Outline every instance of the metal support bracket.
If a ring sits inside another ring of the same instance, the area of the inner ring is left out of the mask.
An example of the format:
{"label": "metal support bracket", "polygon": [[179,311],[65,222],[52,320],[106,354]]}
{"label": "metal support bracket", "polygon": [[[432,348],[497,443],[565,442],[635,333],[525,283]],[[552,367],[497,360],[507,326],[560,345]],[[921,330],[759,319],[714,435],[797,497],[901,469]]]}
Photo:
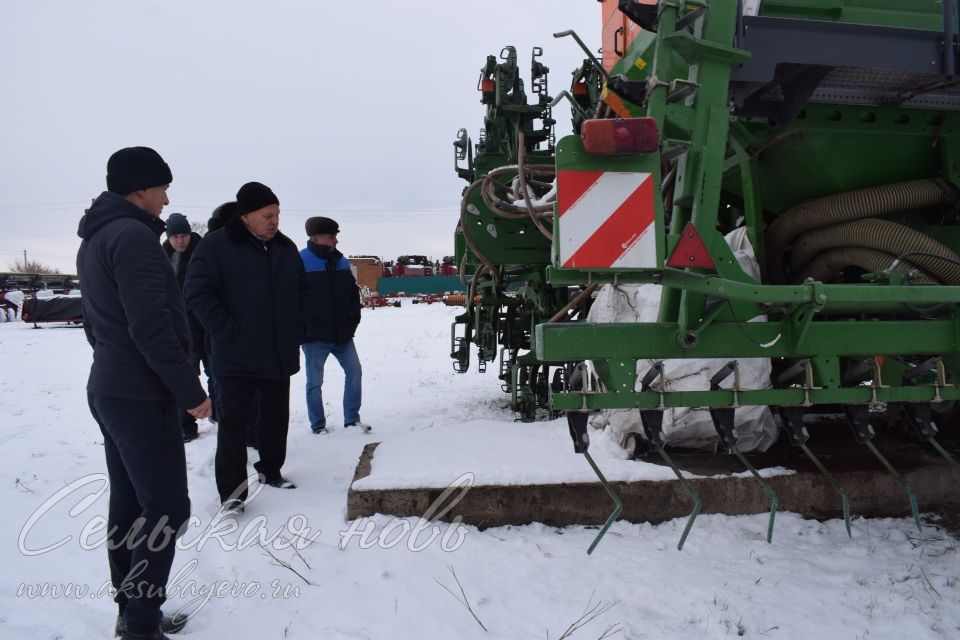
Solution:
{"label": "metal support bracket", "polygon": [[948,388],[954,386],[947,381],[947,373],[942,358],[936,357],[927,360],[907,370],[902,377],[905,383],[914,379],[927,372],[935,370],[935,379],[933,383],[928,385],[934,388],[934,397],[932,402],[937,403],[943,402],[941,391],[942,388]]}
{"label": "metal support bracket", "polygon": [[685,99],[690,96],[694,95],[699,88],[700,85],[696,82],[684,79],[676,79],[670,82],[669,87],[668,94],[666,99],[668,103],[678,102]]}
{"label": "metal support bracket", "polygon": [[799,361],[778,375],[778,382],[781,384],[786,384],[803,374],[803,383],[799,386],[804,392],[804,400],[803,407],[807,407],[812,406],[810,392],[822,388],[815,385],[814,381],[813,368],[810,359],[806,358]]}

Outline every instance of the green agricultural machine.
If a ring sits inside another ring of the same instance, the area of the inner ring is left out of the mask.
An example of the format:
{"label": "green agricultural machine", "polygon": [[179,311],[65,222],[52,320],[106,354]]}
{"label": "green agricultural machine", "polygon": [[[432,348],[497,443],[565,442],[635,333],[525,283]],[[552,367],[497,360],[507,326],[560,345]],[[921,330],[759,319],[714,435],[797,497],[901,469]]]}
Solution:
{"label": "green agricultural machine", "polygon": [[[468,368],[471,345],[476,345],[481,366],[500,358],[500,376],[520,416],[533,420],[539,409],[566,414],[576,451],[588,455],[587,414],[615,408],[637,412],[646,440],[681,476],[664,449],[663,416],[671,408],[692,407],[708,411],[723,449],[737,455],[764,485],[737,446],[735,413],[754,406],[771,407],[788,439],[828,473],[807,445],[806,417],[823,411],[844,416],[855,436],[899,479],[898,474],[871,441],[881,415],[908,423],[920,439],[957,464],[935,439],[939,429],[955,427],[960,389],[960,66],[955,0],[602,0],[604,34],[602,60],[572,31],[555,34],[587,56],[568,88],[551,97],[540,49],[534,49],[530,104],[512,46],[487,59],[477,86],[487,110],[480,142],[474,146],[463,129],[454,144],[458,174],[466,180],[455,242],[461,275],[470,285],[466,311],[454,324],[453,355],[458,371]],[[584,322],[598,287],[655,284],[662,288],[658,316],[653,322]],[[663,383],[665,360],[720,361],[702,389],[678,391]],[[757,259],[759,277],[744,270],[723,236],[742,227]],[[740,363],[753,358],[770,359],[769,384],[750,389],[741,383]],[[555,141],[553,119],[564,99],[570,104],[574,134]],[[903,481],[916,517],[913,489]],[[771,492],[771,528],[777,497]]]}

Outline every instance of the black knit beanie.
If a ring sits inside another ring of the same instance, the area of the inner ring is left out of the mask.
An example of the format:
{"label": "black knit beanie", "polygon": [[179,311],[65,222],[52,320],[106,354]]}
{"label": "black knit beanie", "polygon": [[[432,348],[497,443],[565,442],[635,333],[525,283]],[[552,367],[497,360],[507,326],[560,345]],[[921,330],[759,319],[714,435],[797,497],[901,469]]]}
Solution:
{"label": "black knit beanie", "polygon": [[191,228],[188,219],[182,213],[172,213],[167,217],[166,224],[166,234],[168,238],[175,235],[191,233]]}
{"label": "black knit beanie", "polygon": [[212,232],[224,227],[229,219],[236,215],[237,209],[237,202],[228,202],[220,205],[213,211],[207,223],[208,233]]}
{"label": "black knit beanie", "polygon": [[270,188],[263,184],[258,182],[249,182],[242,186],[237,194],[237,214],[242,216],[272,204],[279,204],[279,200]]}
{"label": "black knit beanie", "polygon": [[327,217],[316,216],[307,219],[305,226],[306,234],[309,236],[317,235],[338,234],[340,230],[337,222]]}
{"label": "black knit beanie", "polygon": [[155,150],[147,147],[127,147],[119,150],[110,156],[107,165],[107,189],[111,192],[121,195],[126,195],[135,191],[170,184],[172,180],[172,173],[169,166]]}

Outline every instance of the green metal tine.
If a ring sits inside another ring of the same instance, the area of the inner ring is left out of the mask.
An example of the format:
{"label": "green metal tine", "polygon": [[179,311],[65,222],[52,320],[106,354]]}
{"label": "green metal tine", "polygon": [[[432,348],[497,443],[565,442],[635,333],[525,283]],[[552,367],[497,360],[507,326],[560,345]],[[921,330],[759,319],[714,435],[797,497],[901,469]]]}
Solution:
{"label": "green metal tine", "polygon": [[585,449],[582,453],[589,463],[598,477],[602,485],[614,503],[614,509],[587,550],[588,555],[592,553],[613,523],[618,520],[623,509],[623,504],[621,500],[614,491],[588,452]]}
{"label": "green metal tine", "polygon": [[678,543],[677,549],[681,551],[695,521],[701,510],[702,505],[702,501],[698,493],[693,489],[691,484],[685,479],[680,471],[663,448],[656,450],[662,458],[671,468],[681,483],[684,489],[694,501],[694,506],[688,518],[682,534]]}
{"label": "green metal tine", "polygon": [[[699,495],[684,477],[679,469],[665,450],[665,441],[662,429],[662,420],[664,408],[661,400],[661,406],[656,410],[641,411],[641,420],[648,443],[653,447],[672,470],[688,494],[694,500],[694,507],[690,514],[676,549],[682,550],[694,522],[701,510],[702,501]],[[661,381],[661,398],[664,382],[663,378],[664,368],[663,362],[657,361],[644,376],[641,381],[641,391],[649,391],[652,384],[658,377]]]}
{"label": "green metal tine", "polygon": [[[934,437],[939,431],[933,420],[931,404],[906,403],[902,405],[908,421],[919,439],[924,442],[929,442],[955,469],[960,469],[960,464],[950,453],[946,451]],[[941,388],[952,386],[946,380],[946,370],[941,357],[929,359],[909,369],[904,373],[903,380],[905,384],[925,374],[934,373],[934,383],[930,385],[934,390],[934,402],[939,401]]]}
{"label": "green metal tine", "polygon": [[772,544],[772,536],[778,505],[778,496],[771,486],[763,480],[759,473],[735,445],[731,450],[747,468],[765,492],[771,499],[771,506],[769,516],[767,535],[767,542]]}
{"label": "green metal tine", "polygon": [[[824,476],[841,498],[844,521],[848,537],[852,538],[852,534],[849,496],[835,478],[806,444],[809,438],[809,433],[803,422],[803,406],[782,406],[779,411],[782,426],[792,445],[799,447]],[[802,377],[804,390],[813,389],[813,377],[811,365],[809,359],[803,359],[786,370],[778,376],[778,382],[784,384],[793,379]]]}
{"label": "green metal tine", "polygon": [[815,454],[810,450],[806,444],[799,444],[800,448],[817,467],[840,496],[841,498],[844,521],[848,537],[852,538],[851,521],[849,497],[842,487],[831,473],[825,467]]}
{"label": "green metal tine", "polygon": [[875,431],[870,423],[868,406],[863,405],[844,405],[844,412],[858,442],[865,445],[904,489],[908,497],[913,517],[918,530],[922,530],[916,496],[912,487],[895,469],[889,461],[885,458],[871,441],[875,435]]}
{"label": "green metal tine", "polygon": [[597,536],[587,550],[588,555],[593,552],[612,524],[619,518],[623,508],[623,503],[604,476],[589,453],[589,438],[587,431],[588,414],[584,412],[572,412],[567,412],[568,429],[573,440],[575,453],[583,454],[599,479],[603,487],[614,503],[614,510],[607,519]]}
{"label": "green metal tine", "polygon": [[929,404],[911,403],[904,403],[903,408],[907,419],[920,441],[930,443],[937,451],[946,460],[955,468],[960,470],[960,463],[948,452],[942,446],[934,437],[939,431],[933,420],[932,410]]}
{"label": "green metal tine", "polygon": [[915,493],[911,485],[898,473],[884,456],[879,451],[872,442],[868,441],[864,443],[901,485],[907,493],[913,517],[918,530],[922,532],[922,529],[919,517],[919,512]]}
{"label": "green metal tine", "polygon": [[950,453],[945,450],[935,438],[931,437],[928,441],[952,466],[958,470],[960,470],[960,464]]}
{"label": "green metal tine", "polygon": [[711,377],[711,391],[721,390],[720,383],[734,373],[734,383],[733,387],[734,399],[733,406],[718,408],[710,408],[709,411],[722,446],[736,455],[743,465],[747,468],[766,494],[771,498],[771,504],[767,534],[767,542],[772,544],[772,536],[779,499],[777,494],[770,485],[763,480],[759,473],[743,454],[736,445],[735,422],[735,409],[738,403],[737,396],[740,389],[740,382],[739,363],[732,360]]}

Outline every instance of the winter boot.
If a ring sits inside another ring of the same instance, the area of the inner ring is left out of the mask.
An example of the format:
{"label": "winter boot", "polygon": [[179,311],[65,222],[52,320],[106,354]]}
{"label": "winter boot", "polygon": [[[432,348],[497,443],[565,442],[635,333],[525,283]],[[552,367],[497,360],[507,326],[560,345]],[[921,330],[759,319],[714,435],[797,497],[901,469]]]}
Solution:
{"label": "winter boot", "polygon": [[292,489],[296,488],[296,484],[280,475],[274,477],[268,478],[263,474],[259,474],[259,479],[261,483],[275,488],[286,489]]}
{"label": "winter boot", "polygon": [[[362,422],[358,420],[347,424],[345,424],[345,429],[356,431],[360,433],[370,433],[372,429],[372,426]],[[354,427],[354,430],[349,428]]]}
{"label": "winter boot", "polygon": [[145,633],[137,633],[126,631],[120,636],[120,640],[171,640],[158,626],[154,631]]}
{"label": "winter boot", "polygon": [[[176,634],[185,627],[187,620],[186,616],[178,616],[174,617],[162,615],[160,626],[160,632],[165,633]],[[115,635],[122,638],[126,632],[126,616],[123,614],[119,614],[115,624]]]}
{"label": "winter boot", "polygon": [[233,515],[244,512],[244,505],[243,501],[234,498],[225,500],[221,505],[220,510],[226,515]]}

